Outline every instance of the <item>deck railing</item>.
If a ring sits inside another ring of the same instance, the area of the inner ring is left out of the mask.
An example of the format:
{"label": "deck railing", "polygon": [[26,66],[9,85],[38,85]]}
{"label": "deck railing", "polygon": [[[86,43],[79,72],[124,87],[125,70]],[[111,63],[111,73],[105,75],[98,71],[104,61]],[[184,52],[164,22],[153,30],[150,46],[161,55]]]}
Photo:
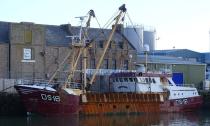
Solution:
{"label": "deck railing", "polygon": [[[40,85],[44,86],[45,85],[49,85],[47,86],[52,85],[52,86],[55,85],[64,84],[65,82],[66,81],[61,81],[51,82],[50,84],[48,83],[49,81],[50,80],[38,79],[31,80],[27,79],[0,79],[0,93],[17,93],[14,87],[14,85],[26,84],[30,85],[35,84],[40,86]],[[71,82],[70,81],[67,85],[69,86],[69,88],[77,89],[81,89],[81,83]]]}

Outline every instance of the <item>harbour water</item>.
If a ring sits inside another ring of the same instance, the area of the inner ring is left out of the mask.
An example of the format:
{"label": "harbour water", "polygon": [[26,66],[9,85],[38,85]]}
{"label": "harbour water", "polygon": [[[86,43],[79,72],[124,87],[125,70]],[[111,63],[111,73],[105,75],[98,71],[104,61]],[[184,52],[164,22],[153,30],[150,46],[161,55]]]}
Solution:
{"label": "harbour water", "polygon": [[17,117],[6,117],[4,116],[0,117],[0,126],[209,126],[210,124],[210,111],[203,111],[203,110],[198,112],[176,113],[171,113],[153,114],[149,114],[129,115],[130,116],[124,115],[118,115],[96,116],[83,116],[77,117],[79,116],[65,117],[45,117],[39,116]]}

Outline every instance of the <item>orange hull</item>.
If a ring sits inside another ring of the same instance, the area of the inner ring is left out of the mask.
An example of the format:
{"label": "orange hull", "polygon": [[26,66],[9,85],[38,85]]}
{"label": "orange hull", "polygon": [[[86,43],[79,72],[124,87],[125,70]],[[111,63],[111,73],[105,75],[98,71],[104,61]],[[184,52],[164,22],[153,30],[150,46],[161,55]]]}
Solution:
{"label": "orange hull", "polygon": [[81,104],[81,108],[82,108],[80,112],[82,114],[89,115],[118,114],[122,114],[143,113],[150,113],[169,112],[173,112],[188,111],[198,109],[202,104],[202,98],[200,97],[196,97],[188,99],[188,103],[179,104],[178,105],[177,100],[167,100],[167,94],[165,93],[104,93],[100,94],[96,93],[88,93],[87,95],[86,93],[87,102],[82,102]]}

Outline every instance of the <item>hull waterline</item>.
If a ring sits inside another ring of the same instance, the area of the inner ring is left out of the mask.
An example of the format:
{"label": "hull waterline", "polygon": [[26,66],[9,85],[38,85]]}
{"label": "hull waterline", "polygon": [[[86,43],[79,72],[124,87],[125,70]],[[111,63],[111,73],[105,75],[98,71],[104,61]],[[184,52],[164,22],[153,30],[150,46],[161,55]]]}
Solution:
{"label": "hull waterline", "polygon": [[198,110],[201,106],[203,101],[201,96],[196,97],[181,99],[167,100],[165,96],[165,94],[159,93],[141,93],[143,94],[137,93],[107,93],[105,94],[91,94],[87,95],[87,98],[88,102],[82,104],[82,109],[81,113],[87,115],[85,114],[91,115],[100,114],[98,115],[115,114],[125,114],[152,113],[161,113],[180,112],[193,111]]}
{"label": "hull waterline", "polygon": [[74,114],[91,115],[119,114],[119,113],[123,114],[144,113],[157,113],[166,112],[168,113],[173,112],[177,112],[194,111],[200,108],[203,102],[202,97],[200,96],[188,98],[168,100],[166,93],[115,93],[117,92],[111,93],[88,93],[85,95],[86,101],[82,101],[82,95],[78,95],[68,94],[65,92],[51,91],[43,89],[38,89],[20,86],[14,86],[20,95],[23,103],[27,111],[31,113],[36,113],[41,115],[50,116],[66,116]]}
{"label": "hull waterline", "polygon": [[35,88],[20,86],[15,86],[16,90],[17,90],[26,109],[28,113],[34,113],[47,116],[65,116],[74,114],[78,114],[80,108],[79,103],[79,96],[75,95],[68,94],[64,92],[51,91],[43,89],[39,89]]}

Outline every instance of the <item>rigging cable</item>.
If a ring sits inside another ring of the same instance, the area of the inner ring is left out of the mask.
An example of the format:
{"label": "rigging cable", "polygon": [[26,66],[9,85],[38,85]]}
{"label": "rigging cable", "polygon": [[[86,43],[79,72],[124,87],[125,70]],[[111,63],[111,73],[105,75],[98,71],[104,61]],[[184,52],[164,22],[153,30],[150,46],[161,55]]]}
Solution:
{"label": "rigging cable", "polygon": [[[132,26],[132,27],[137,35],[138,38],[142,44],[143,44],[142,40],[137,31],[136,32],[136,28],[135,28],[133,23],[128,13],[127,12],[127,16]],[[142,35],[142,37],[143,37],[143,36]]]}
{"label": "rigging cable", "polygon": [[109,27],[110,25],[114,20],[112,19],[115,19],[117,14],[118,14],[119,11],[117,11],[110,17],[112,18],[109,18],[105,25],[102,27],[105,29]]}
{"label": "rigging cable", "polygon": [[107,35],[105,35],[104,29],[108,29],[108,27],[115,21],[112,19],[115,19],[117,14],[119,11],[116,11],[111,17],[110,19],[109,17],[109,19],[103,27],[102,28],[96,16],[95,17],[96,20],[99,27],[99,30],[102,32],[97,32],[99,33],[95,35],[95,38],[94,36],[91,42],[95,42],[93,41],[101,35],[99,34],[102,34],[104,39],[106,40],[107,39]]}

